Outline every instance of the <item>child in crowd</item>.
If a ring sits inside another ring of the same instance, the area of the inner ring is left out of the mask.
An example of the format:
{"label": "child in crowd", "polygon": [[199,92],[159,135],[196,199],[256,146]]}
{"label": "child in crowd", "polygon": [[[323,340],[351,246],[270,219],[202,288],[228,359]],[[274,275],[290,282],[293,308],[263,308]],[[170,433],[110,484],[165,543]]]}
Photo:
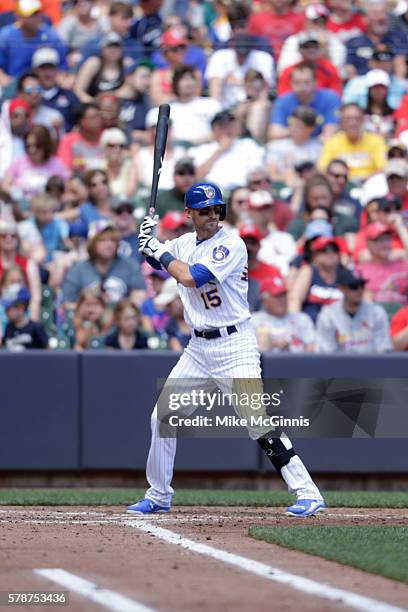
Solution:
{"label": "child in crowd", "polygon": [[7,315],[8,321],[2,341],[2,345],[10,351],[23,351],[29,349],[44,349],[48,348],[48,337],[41,323],[30,320],[27,314],[28,307],[31,297],[29,292],[25,287],[19,288],[15,287],[11,289],[9,286],[9,292],[6,293],[6,299],[2,302]]}
{"label": "child in crowd", "polygon": [[105,347],[112,349],[127,350],[144,349],[148,348],[148,341],[146,335],[140,330],[141,324],[141,315],[139,309],[128,299],[123,299],[116,307],[114,313],[114,319],[116,326],[115,331],[108,335],[105,340]]}
{"label": "child in crowd", "polygon": [[91,289],[86,289],[82,291],[75,312],[73,322],[75,333],[75,340],[74,349],[80,351],[86,349],[93,348],[97,345],[99,349],[101,342],[97,341],[102,339],[109,328],[109,323],[106,316],[106,307],[102,295],[99,290]]}

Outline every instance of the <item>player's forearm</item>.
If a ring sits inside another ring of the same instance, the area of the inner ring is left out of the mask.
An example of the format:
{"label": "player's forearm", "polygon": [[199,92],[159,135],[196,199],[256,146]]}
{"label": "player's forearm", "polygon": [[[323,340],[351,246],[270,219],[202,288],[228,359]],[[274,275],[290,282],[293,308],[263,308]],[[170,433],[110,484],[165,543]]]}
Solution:
{"label": "player's forearm", "polygon": [[171,261],[167,268],[168,272],[181,284],[186,287],[196,287],[196,283],[190,271],[189,265],[179,260],[175,259]]}

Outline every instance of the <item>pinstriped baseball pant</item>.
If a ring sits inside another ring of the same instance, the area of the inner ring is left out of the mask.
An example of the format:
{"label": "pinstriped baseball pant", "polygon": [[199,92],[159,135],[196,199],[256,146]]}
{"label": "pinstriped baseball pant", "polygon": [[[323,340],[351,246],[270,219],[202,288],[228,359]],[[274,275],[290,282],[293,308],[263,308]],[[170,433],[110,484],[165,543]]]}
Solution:
{"label": "pinstriped baseball pant", "polygon": [[[231,392],[231,388],[221,388],[231,383],[233,379],[245,380],[252,387],[250,379],[256,384],[261,385],[260,355],[252,325],[249,321],[237,326],[238,333],[211,340],[193,337],[168,377],[169,384],[177,384],[177,379],[183,379],[183,388],[185,392],[188,379],[200,379],[204,382],[199,389],[204,389],[209,386],[214,389],[214,380],[223,392]],[[174,491],[171,486],[177,442],[176,438],[164,438],[159,436],[159,425],[156,404],[151,419],[151,427],[152,435],[146,470],[147,479],[150,486],[145,496],[161,506],[170,506]],[[322,499],[319,491],[299,457],[295,455],[280,471],[287,485],[289,492],[294,493],[301,499]],[[256,439],[269,431],[247,429],[251,438]],[[178,415],[189,416],[196,407],[188,406],[178,411]],[[293,445],[285,435],[280,438],[287,449]],[[195,380],[195,388],[197,388],[197,380]]]}

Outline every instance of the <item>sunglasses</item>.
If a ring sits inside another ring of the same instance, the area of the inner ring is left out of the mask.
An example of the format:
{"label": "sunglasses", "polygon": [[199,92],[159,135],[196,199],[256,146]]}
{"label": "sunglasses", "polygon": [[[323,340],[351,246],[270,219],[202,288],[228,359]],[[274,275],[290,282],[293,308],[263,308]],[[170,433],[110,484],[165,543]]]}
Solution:
{"label": "sunglasses", "polygon": [[391,205],[393,206],[388,206],[384,208],[379,207],[381,208],[379,210],[383,212],[388,214],[391,213],[396,212],[401,210],[401,205]]}
{"label": "sunglasses", "polygon": [[113,148],[125,149],[126,147],[126,145],[125,144],[109,143],[106,145],[108,148],[115,149]]}
{"label": "sunglasses", "polygon": [[[209,216],[211,208],[211,207],[206,209],[200,210],[199,209],[198,214],[200,217]],[[221,207],[215,207],[211,210],[213,210],[215,215],[220,216],[222,211],[221,212]]]}
{"label": "sunglasses", "polygon": [[177,52],[185,51],[186,49],[186,45],[180,45],[176,46],[168,48],[168,51]]}
{"label": "sunglasses", "polygon": [[356,281],[348,284],[347,287],[348,288],[352,290],[358,290],[364,288],[365,284],[365,283],[360,281]]}
{"label": "sunglasses", "polygon": [[259,186],[266,183],[267,184],[271,184],[271,180],[268,178],[262,178],[260,179],[253,180],[249,183],[250,185],[251,186],[255,186],[253,187]]}
{"label": "sunglasses", "polygon": [[347,180],[348,178],[348,174],[339,173],[331,172],[330,170],[329,175],[333,177],[333,178]]}
{"label": "sunglasses", "polygon": [[124,206],[116,209],[115,212],[117,215],[121,215],[125,213],[128,214],[132,214],[133,210],[130,206]]}
{"label": "sunglasses", "polygon": [[23,88],[23,91],[28,94],[37,93],[42,93],[43,90],[41,86],[37,85],[39,86],[28,86]]}
{"label": "sunglasses", "polygon": [[195,174],[195,172],[190,170],[187,170],[183,171],[178,171],[176,174],[179,176],[194,176]]}
{"label": "sunglasses", "polygon": [[335,245],[329,245],[319,251],[316,252],[325,253],[339,253],[339,250],[337,246]]}

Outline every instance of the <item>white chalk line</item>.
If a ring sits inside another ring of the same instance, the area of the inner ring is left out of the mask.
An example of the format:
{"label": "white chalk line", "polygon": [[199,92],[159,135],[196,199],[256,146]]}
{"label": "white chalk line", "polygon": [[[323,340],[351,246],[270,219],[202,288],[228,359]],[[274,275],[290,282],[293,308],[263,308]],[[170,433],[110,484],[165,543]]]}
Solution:
{"label": "white chalk line", "polygon": [[134,600],[108,589],[105,589],[90,581],[84,579],[61,568],[52,568],[48,569],[33,569],[34,573],[41,576],[89,599],[103,606],[113,612],[153,612],[153,609],[146,606]]}
{"label": "white chalk line", "polygon": [[289,573],[263,563],[204,544],[196,542],[179,534],[142,520],[133,519],[127,524],[166,542],[214,559],[269,580],[283,584],[295,590],[340,604],[343,604],[361,612],[407,612],[401,608],[364,596],[325,584],[321,584],[313,580],[294,574]]}
{"label": "white chalk line", "polygon": [[[48,513],[48,516],[56,516],[60,520],[42,519],[38,517],[38,511],[25,510],[0,510],[4,513],[34,514],[37,518],[27,521],[34,524],[108,524],[135,527],[166,541],[225,562],[265,578],[279,582],[301,591],[347,605],[363,612],[407,612],[402,609],[386,603],[327,585],[322,585],[312,580],[285,572],[268,565],[193,541],[180,535],[152,524],[143,519],[135,519],[129,515],[115,514],[99,520],[90,520],[84,519],[76,521],[72,519],[64,520],[61,515],[75,516],[80,515],[104,515],[97,512],[61,512]],[[191,517],[181,514],[173,513],[171,517],[158,515],[153,518],[161,522],[165,521],[178,520],[187,522],[204,521],[210,518],[218,521],[223,520],[231,520],[231,516],[223,515],[200,515]],[[351,518],[379,518],[376,514],[371,515],[323,513],[320,518],[324,516]],[[245,518],[259,518],[259,513],[253,513],[250,517],[246,514],[241,515]],[[380,517],[393,519],[402,517]],[[0,522],[10,522],[5,520],[0,519]]]}

